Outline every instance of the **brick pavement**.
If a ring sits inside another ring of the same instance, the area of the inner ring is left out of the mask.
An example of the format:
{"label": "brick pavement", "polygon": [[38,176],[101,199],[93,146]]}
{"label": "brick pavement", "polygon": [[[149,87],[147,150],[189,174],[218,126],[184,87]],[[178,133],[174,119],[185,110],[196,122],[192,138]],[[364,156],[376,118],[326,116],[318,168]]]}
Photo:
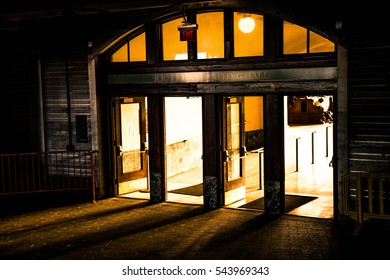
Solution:
{"label": "brick pavement", "polygon": [[348,259],[376,259],[383,258],[377,248],[390,248],[387,232],[382,232],[382,238],[378,239],[367,233],[357,238],[352,236],[351,231],[342,230],[334,225],[333,220],[309,218],[286,215],[279,217],[269,217],[258,211],[253,211],[222,208],[214,210],[206,210],[202,206],[171,203],[152,204],[144,200],[120,198],[110,198],[97,201],[96,205],[88,202],[45,209],[23,213],[18,213],[0,218],[0,259],[16,260],[20,259],[29,260],[33,259],[42,260],[56,259],[61,260],[91,260],[95,259],[106,260],[112,259],[117,260],[149,259],[170,260],[180,259],[187,260],[267,259],[271,260]]}

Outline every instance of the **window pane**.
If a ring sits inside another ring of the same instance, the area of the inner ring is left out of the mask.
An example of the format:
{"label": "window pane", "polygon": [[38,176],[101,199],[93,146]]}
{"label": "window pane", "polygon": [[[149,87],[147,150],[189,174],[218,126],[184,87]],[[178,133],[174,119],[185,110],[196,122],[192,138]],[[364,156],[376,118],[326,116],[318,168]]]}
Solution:
{"label": "window pane", "polygon": [[307,29],[291,23],[289,22],[284,21],[283,37],[283,53],[286,54],[303,54],[307,53]]}
{"label": "window pane", "polygon": [[130,40],[132,41],[129,42],[130,50],[130,60],[131,62],[138,61],[146,61],[146,49],[145,36],[145,32]]}
{"label": "window pane", "polygon": [[178,26],[182,24],[183,18],[179,18],[174,20],[173,20],[163,24],[162,27],[162,34],[163,56],[163,60],[188,60],[187,41],[180,41],[180,34],[178,30]]}
{"label": "window pane", "polygon": [[[234,15],[234,57],[263,56],[263,16],[254,14],[235,12]],[[251,30],[251,26],[253,26],[253,30]]]}
{"label": "window pane", "polygon": [[141,169],[141,141],[140,118],[140,103],[127,103],[125,104],[121,104],[121,137],[123,154],[122,159],[122,172],[127,173]]}
{"label": "window pane", "polygon": [[335,44],[330,41],[327,39],[311,31],[310,31],[309,35],[310,45],[310,53],[329,52],[334,52],[335,50]]}
{"label": "window pane", "polygon": [[210,13],[205,13],[197,14],[197,22],[198,26],[197,37],[198,59],[224,58],[224,17],[223,12],[214,12]]}
{"label": "window pane", "polygon": [[126,44],[116,51],[112,56],[111,62],[128,62],[128,45],[126,42]]}
{"label": "window pane", "polygon": [[235,103],[233,104],[227,104],[227,146],[228,152],[232,160],[228,162],[228,181],[230,181],[241,177],[241,162],[240,153],[241,141],[240,132],[241,130],[240,125],[241,107],[239,103]]}

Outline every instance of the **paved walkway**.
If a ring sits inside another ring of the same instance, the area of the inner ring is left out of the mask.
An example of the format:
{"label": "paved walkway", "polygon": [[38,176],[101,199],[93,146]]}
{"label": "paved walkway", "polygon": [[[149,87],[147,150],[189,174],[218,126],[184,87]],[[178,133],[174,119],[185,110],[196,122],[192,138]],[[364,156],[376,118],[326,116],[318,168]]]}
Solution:
{"label": "paved walkway", "polygon": [[[144,200],[121,198],[99,200],[96,204],[88,202],[4,216],[0,218],[0,258],[4,260],[31,259],[44,260],[59,259],[86,260],[101,259],[130,260],[134,259],[143,260],[151,259],[168,260],[219,260],[234,259],[241,260],[266,259],[270,260],[349,259],[386,259],[388,256],[382,254],[390,249],[389,230],[380,232],[367,230],[359,237],[353,237],[350,231],[342,230],[335,226],[333,220],[309,218],[287,215],[275,218],[267,217],[263,212],[223,208],[207,211],[202,206],[170,203],[151,204]],[[373,223],[370,228],[376,228]]]}

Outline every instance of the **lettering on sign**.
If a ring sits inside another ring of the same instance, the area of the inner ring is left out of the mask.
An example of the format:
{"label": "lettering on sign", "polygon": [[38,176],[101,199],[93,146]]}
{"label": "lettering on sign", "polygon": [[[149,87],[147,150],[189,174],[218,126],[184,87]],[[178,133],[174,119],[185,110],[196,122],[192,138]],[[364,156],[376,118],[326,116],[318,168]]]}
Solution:
{"label": "lettering on sign", "polygon": [[197,33],[196,30],[180,30],[180,41],[196,41],[197,37]]}
{"label": "lettering on sign", "polygon": [[285,69],[246,70],[226,71],[204,71],[192,72],[170,73],[155,73],[133,74],[113,74],[109,75],[109,84],[156,84],[179,83],[201,83],[224,82],[252,82],[275,81],[303,81],[327,79],[337,79],[337,67],[319,67],[317,68]]}

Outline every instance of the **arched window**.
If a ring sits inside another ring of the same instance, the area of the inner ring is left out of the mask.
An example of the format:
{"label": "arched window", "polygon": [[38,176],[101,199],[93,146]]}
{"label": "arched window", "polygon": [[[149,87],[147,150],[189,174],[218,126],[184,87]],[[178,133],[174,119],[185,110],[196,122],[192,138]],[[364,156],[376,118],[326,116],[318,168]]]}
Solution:
{"label": "arched window", "polygon": [[[223,12],[210,12],[208,13],[199,13],[196,17],[196,23],[198,24],[197,37],[197,59],[203,59],[224,58],[224,16]],[[180,41],[180,38],[178,30],[178,26],[182,25],[183,18],[179,18],[162,24],[162,36],[163,58],[164,61],[173,60],[188,60],[188,47],[186,41]]]}
{"label": "arched window", "polygon": [[283,54],[287,55],[290,54],[307,54],[312,53],[331,52],[335,52],[335,44],[323,37],[307,29],[284,20],[283,27]]}
{"label": "arched window", "polygon": [[[210,12],[198,12],[195,17],[197,26],[198,26],[196,40],[191,42],[197,52],[194,58],[198,60],[219,59],[225,59],[225,47],[228,48],[234,58],[253,57],[260,57],[264,56],[264,16],[260,14],[239,11],[229,12],[233,19],[231,23],[224,23],[225,17],[224,11],[214,11]],[[283,38],[283,42],[279,42],[283,45],[283,55],[302,55],[335,52],[335,44],[324,37],[299,25],[279,19],[283,24],[283,29],[271,31],[279,38]],[[161,56],[157,61],[167,61],[188,60],[189,42],[180,40],[180,34],[178,29],[183,23],[183,16],[175,19],[161,23],[160,35]],[[111,62],[146,62],[146,34],[143,32],[132,38],[123,45],[119,46],[111,56]],[[229,45],[226,41],[225,34],[232,34],[233,43]],[[283,32],[283,37],[277,36]],[[228,26],[232,30],[225,30]]]}
{"label": "arched window", "polygon": [[234,57],[263,56],[264,49],[263,45],[264,41],[263,22],[263,15],[239,12],[234,12]]}
{"label": "arched window", "polygon": [[145,32],[143,32],[126,43],[122,46],[115,52],[112,54],[111,58],[111,62],[141,62],[146,61],[146,45]]}
{"label": "arched window", "polygon": [[197,36],[198,37],[197,44],[197,59],[205,59],[224,58],[224,16],[223,12],[212,12],[210,13],[203,13],[197,14],[198,33]]}
{"label": "arched window", "polygon": [[186,41],[180,41],[180,35],[179,37],[178,26],[182,25],[183,18],[178,18],[162,24],[161,30],[162,32],[162,41],[163,59],[164,61],[173,60],[188,60],[188,50]]}
{"label": "arched window", "polygon": [[334,52],[335,50],[335,44],[330,41],[327,39],[314,32],[310,31],[309,34],[309,40],[310,44],[309,53],[331,52]]}
{"label": "arched window", "polygon": [[111,58],[111,62],[128,62],[129,60],[129,46],[127,42],[126,44],[119,48],[116,52],[112,54]]}
{"label": "arched window", "polygon": [[141,34],[129,41],[129,45],[130,57],[129,61],[131,62],[142,61],[146,61],[146,45],[145,32],[141,33]]}

